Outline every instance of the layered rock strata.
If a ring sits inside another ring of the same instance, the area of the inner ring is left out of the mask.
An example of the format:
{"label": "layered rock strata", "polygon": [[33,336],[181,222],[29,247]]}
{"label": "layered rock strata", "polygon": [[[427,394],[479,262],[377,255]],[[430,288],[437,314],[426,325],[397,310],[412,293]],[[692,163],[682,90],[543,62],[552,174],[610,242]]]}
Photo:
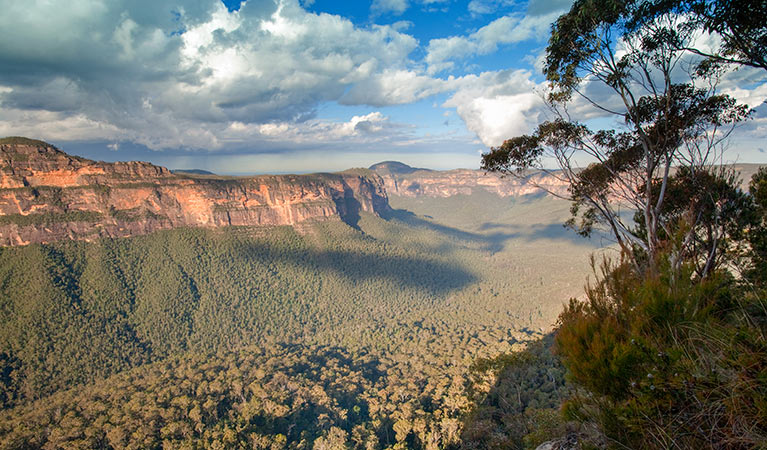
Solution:
{"label": "layered rock strata", "polygon": [[99,162],[69,155],[46,143],[22,138],[0,139],[0,245],[8,246],[50,242],[63,239],[92,240],[101,237],[124,237],[178,227],[264,226],[291,225],[313,220],[343,220],[355,226],[360,210],[377,214],[389,210],[388,201],[382,179],[373,172],[361,170],[334,174],[229,177],[175,174],[165,168],[142,162]]}
{"label": "layered rock strata", "polygon": [[460,169],[445,171],[437,171],[412,168],[401,163],[393,162],[386,162],[373,165],[369,168],[378,173],[383,179],[386,190],[389,194],[404,197],[449,197],[457,195],[471,195],[479,189],[504,197],[511,196],[522,196],[549,192],[561,196],[567,196],[567,184],[555,176],[539,172],[530,174],[522,178],[508,176],[503,177],[495,173],[489,173],[479,170]]}

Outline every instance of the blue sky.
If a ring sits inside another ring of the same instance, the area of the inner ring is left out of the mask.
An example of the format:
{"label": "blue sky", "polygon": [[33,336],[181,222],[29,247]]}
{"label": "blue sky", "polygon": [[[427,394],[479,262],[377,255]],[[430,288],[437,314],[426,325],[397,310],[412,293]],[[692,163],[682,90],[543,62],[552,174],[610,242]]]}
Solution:
{"label": "blue sky", "polygon": [[[250,0],[246,2],[211,0],[53,0],[0,0],[3,35],[0,47],[0,135],[20,135],[44,139],[69,152],[100,160],[146,160],[173,168],[201,168],[231,174],[332,171],[393,159],[415,165],[442,169],[479,166],[479,154],[513,136],[530,131],[550,114],[540,97],[545,86],[539,68],[551,22],[569,7],[570,0],[359,0]],[[764,162],[767,115],[764,111],[737,133],[731,159],[743,162]],[[723,90],[754,106],[767,98],[767,83],[760,71],[743,70],[723,82]]]}

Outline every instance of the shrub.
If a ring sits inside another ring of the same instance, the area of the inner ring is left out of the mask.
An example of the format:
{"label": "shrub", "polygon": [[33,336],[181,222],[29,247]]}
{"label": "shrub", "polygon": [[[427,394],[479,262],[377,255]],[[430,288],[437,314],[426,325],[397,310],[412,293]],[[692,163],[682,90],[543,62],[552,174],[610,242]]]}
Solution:
{"label": "shrub", "polygon": [[556,337],[557,349],[574,383],[582,388],[581,393],[570,399],[564,408],[569,418],[596,424],[610,441],[632,448],[752,448],[767,441],[767,345],[764,326],[758,324],[753,313],[765,293],[743,288],[728,272],[718,272],[702,280],[693,278],[693,268],[687,267],[681,275],[672,276],[667,264],[658,273],[639,276],[626,264],[604,263],[597,284],[587,287],[587,301],[572,300],[560,317],[560,327]]}

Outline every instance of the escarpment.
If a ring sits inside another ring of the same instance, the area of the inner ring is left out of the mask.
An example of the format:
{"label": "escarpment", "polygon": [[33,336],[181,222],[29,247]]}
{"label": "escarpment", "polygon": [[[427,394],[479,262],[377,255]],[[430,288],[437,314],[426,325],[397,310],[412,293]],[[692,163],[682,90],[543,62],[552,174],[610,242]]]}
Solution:
{"label": "escarpment", "polygon": [[540,172],[532,173],[523,178],[513,177],[503,177],[496,173],[490,173],[479,170],[458,169],[445,171],[438,171],[413,168],[398,162],[385,162],[373,165],[369,168],[382,176],[387,193],[391,195],[406,197],[449,197],[457,195],[471,195],[478,189],[492,193],[502,197],[531,195],[548,192],[560,196],[567,196],[568,192],[567,184],[562,180],[552,175]]}
{"label": "escarpment", "polygon": [[51,242],[64,239],[91,240],[101,237],[125,237],[178,227],[264,226],[293,225],[312,220],[342,220],[354,226],[361,211],[377,214],[388,210],[389,206],[382,179],[370,170],[326,174],[239,177],[201,176],[173,173],[166,168],[143,162],[98,162],[70,155],[44,142],[21,138],[0,138],[0,245],[9,246]]}

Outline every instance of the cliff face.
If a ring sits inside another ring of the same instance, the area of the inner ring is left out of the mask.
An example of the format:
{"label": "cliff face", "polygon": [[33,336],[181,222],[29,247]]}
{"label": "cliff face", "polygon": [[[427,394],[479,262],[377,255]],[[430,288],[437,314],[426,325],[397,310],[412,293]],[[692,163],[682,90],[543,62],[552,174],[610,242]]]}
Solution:
{"label": "cliff face", "polygon": [[543,192],[538,185],[558,195],[567,195],[567,185],[553,176],[540,173],[532,173],[524,179],[509,177],[502,178],[500,175],[476,170],[459,169],[446,171],[436,171],[408,168],[400,163],[395,166],[390,163],[380,163],[370,167],[383,178],[386,191],[391,195],[406,197],[448,197],[456,195],[470,195],[477,189],[482,189],[503,197],[539,194]]}
{"label": "cliff face", "polygon": [[67,239],[91,240],[102,236],[123,237],[176,227],[245,225],[250,226],[291,225],[310,220],[343,220],[355,226],[360,210],[377,214],[389,209],[388,201],[381,177],[371,172],[364,171],[329,174],[241,177],[198,176],[172,173],[166,168],[142,162],[107,163],[93,161],[69,155],[44,142],[15,138],[0,140],[0,245],[21,245]]}
{"label": "cliff face", "polygon": [[[413,168],[398,162],[382,162],[369,167],[382,177],[386,191],[390,195],[405,197],[449,197],[457,195],[471,195],[477,188],[493,193],[502,197],[549,193],[568,198],[568,185],[556,176],[534,171],[522,179],[510,176],[502,177],[496,173],[489,173],[479,170],[460,169],[445,171],[439,171]],[[758,164],[737,164],[728,166],[739,174],[742,190],[747,191],[751,178],[764,165]]]}

